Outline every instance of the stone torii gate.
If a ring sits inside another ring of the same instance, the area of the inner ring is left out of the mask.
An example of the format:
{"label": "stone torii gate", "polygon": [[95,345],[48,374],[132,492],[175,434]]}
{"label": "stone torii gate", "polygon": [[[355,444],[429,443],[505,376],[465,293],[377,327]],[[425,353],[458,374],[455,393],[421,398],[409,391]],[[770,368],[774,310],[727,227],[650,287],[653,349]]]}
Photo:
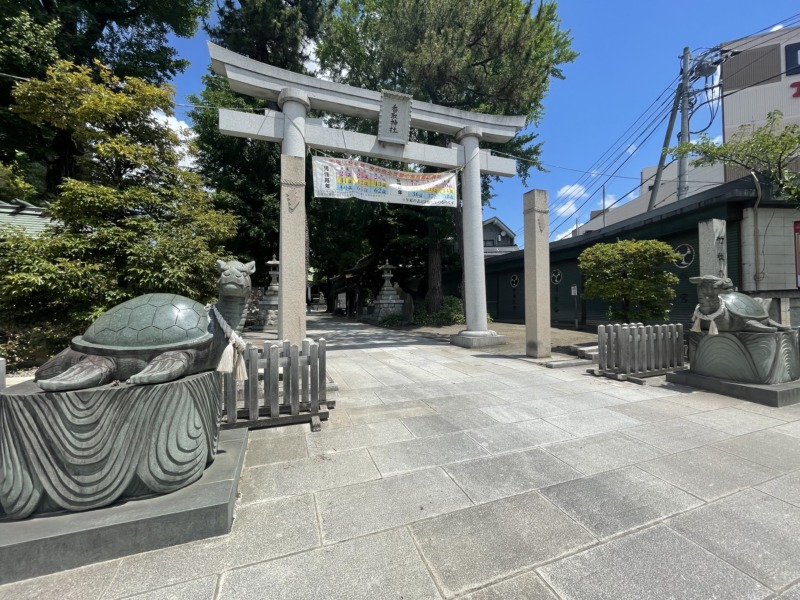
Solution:
{"label": "stone torii gate", "polygon": [[[277,102],[282,112],[265,109],[264,115],[221,109],[219,113],[219,127],[222,134],[281,143],[280,253],[281,283],[279,294],[278,337],[299,344],[306,337],[305,302],[307,272],[304,244],[306,214],[305,205],[305,158],[308,147],[337,152],[449,169],[462,168],[462,186],[466,329],[451,338],[451,343],[465,347],[491,346],[505,343],[505,338],[488,329],[482,231],[481,173],[512,177],[516,172],[516,161],[495,156],[479,147],[480,140],[502,143],[511,140],[525,124],[525,116],[497,116],[454,109],[418,101],[394,92],[378,92],[327,81],[277,68],[245,57],[208,42],[214,72],[227,78],[231,88],[240,93]],[[379,121],[379,136],[325,127],[321,121],[305,118],[310,109]],[[446,148],[408,142],[409,126],[450,135],[457,141]]]}

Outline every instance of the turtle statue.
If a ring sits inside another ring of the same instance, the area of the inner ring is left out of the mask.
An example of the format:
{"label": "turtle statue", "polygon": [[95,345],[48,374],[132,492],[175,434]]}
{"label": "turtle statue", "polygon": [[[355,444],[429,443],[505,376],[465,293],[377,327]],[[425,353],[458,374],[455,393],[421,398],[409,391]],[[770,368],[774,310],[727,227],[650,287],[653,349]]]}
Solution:
{"label": "turtle statue", "polygon": [[35,380],[40,388],[47,391],[69,391],[98,386],[117,380],[136,385],[162,383],[217,367],[234,331],[242,331],[251,289],[250,275],[255,271],[255,263],[225,262],[217,260],[219,299],[211,312],[201,303],[180,295],[163,293],[146,294],[117,305],[99,317],[83,334],[72,339],[68,348],[44,364],[36,371]]}
{"label": "turtle statue", "polygon": [[771,320],[768,313],[772,299],[755,298],[735,291],[731,279],[706,275],[699,277],[690,277],[689,282],[698,285],[698,303],[693,316],[694,322],[692,330],[697,332],[707,328],[710,335],[715,335],[718,331],[727,332],[742,332],[773,333],[777,331],[787,331],[791,329]]}

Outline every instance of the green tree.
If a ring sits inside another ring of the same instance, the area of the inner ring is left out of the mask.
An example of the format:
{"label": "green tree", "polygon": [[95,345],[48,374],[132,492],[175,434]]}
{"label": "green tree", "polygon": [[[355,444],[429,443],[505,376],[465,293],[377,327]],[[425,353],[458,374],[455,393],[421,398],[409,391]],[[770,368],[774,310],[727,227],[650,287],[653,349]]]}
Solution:
{"label": "green tree", "polygon": [[[555,2],[545,1],[535,6],[531,0],[342,0],[327,25],[317,51],[320,66],[334,80],[369,89],[388,89],[410,94],[416,99],[454,108],[497,114],[526,115],[531,123],[537,123],[542,114],[542,102],[552,77],[561,78],[560,65],[574,60],[569,32],[561,29]],[[459,236],[459,218],[449,219],[442,210],[428,212],[427,230],[421,235],[428,241],[429,309],[433,312],[441,307],[441,253],[447,239]],[[537,166],[542,143],[533,143],[537,134],[520,134],[508,144],[489,146],[524,157],[518,164],[518,174],[525,180],[532,166]],[[452,141],[449,136],[423,131],[413,131],[412,138],[423,143],[445,146]],[[490,180],[484,179],[484,201],[491,196]]]}
{"label": "green tree", "polygon": [[[280,146],[274,143],[236,138],[219,133],[216,106],[246,111],[264,109],[264,100],[240,95],[230,90],[226,78],[211,74],[203,77],[204,90],[190,101],[198,107],[189,113],[196,135],[195,143],[198,149],[198,168],[208,185],[216,191],[215,202],[218,207],[238,215],[241,222],[237,236],[229,241],[227,247],[236,255],[263,265],[278,249],[279,210]],[[304,62],[309,58],[305,47],[318,36],[321,19],[329,8],[330,0],[304,0],[300,2],[285,2],[281,0],[225,0],[218,9],[217,24],[205,27],[211,41],[233,51],[274,66],[298,72],[305,72]],[[265,268],[255,274],[255,282],[263,282],[266,275]],[[311,192],[308,188],[307,201],[312,219]]]}
{"label": "green tree", "polygon": [[796,124],[785,124],[781,122],[782,112],[777,109],[768,113],[766,121],[762,126],[742,125],[727,142],[718,145],[704,133],[694,142],[682,144],[669,150],[676,156],[691,156],[696,157],[692,164],[697,166],[710,165],[721,163],[730,166],[741,167],[760,176],[771,188],[772,193],[776,196],[800,202],[800,182],[797,171],[797,161],[800,157],[800,127]]}
{"label": "green tree", "polygon": [[111,306],[142,293],[168,291],[204,300],[214,295],[214,260],[223,252],[221,244],[235,232],[235,217],[215,210],[199,176],[179,168],[178,136],[153,115],[158,111],[172,115],[172,89],[166,85],[154,85],[136,77],[116,78],[108,68],[96,63],[93,69],[61,61],[49,69],[46,78],[20,83],[15,90],[14,112],[34,125],[66,132],[80,148],[77,158],[83,179],[65,179],[56,198],[46,210],[54,220],[45,233],[35,238],[13,229],[4,231],[0,240],[0,323],[5,353],[14,363],[36,362],[61,346]]}
{"label": "green tree", "polygon": [[200,17],[207,16],[212,0],[172,0],[168,2],[153,0],[58,0],[0,0],[0,72],[6,74],[0,78],[0,162],[9,166],[20,158],[21,164],[40,163],[46,166],[46,190],[51,195],[56,194],[63,179],[80,177],[76,170],[76,144],[63,130],[45,126],[36,127],[17,118],[10,109],[15,78],[40,78],[57,59],[65,59],[82,66],[93,66],[95,59],[108,66],[120,77],[135,76],[154,83],[164,82],[185,68],[189,62],[177,56],[177,51],[168,44],[168,36],[190,37],[195,33]]}
{"label": "green tree", "polygon": [[623,240],[615,243],[597,244],[584,250],[578,257],[580,270],[585,280],[583,298],[587,299],[600,298],[609,304],[608,319],[630,322],[666,319],[671,308],[679,278],[665,269],[681,257],[666,243],[656,240]]}

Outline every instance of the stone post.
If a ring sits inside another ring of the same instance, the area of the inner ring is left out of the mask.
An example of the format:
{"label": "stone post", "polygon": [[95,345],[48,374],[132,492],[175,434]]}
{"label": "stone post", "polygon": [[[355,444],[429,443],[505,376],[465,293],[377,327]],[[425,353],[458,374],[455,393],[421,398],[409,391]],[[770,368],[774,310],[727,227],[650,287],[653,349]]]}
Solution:
{"label": "stone post", "polygon": [[466,310],[466,329],[458,334],[451,336],[451,344],[469,348],[506,344],[505,338],[488,329],[483,244],[480,166],[480,155],[479,142],[482,136],[481,128],[470,126],[464,128],[457,133],[456,139],[464,148],[465,165],[462,174],[463,232],[462,238],[464,250],[464,290]]}
{"label": "stone post", "polygon": [[710,219],[698,223],[699,246],[697,250],[699,263],[700,275],[712,275],[720,277],[727,277],[727,252],[726,221],[721,219]]}
{"label": "stone post", "polygon": [[284,88],[277,99],[284,116],[284,134],[282,143],[279,251],[281,267],[281,283],[279,290],[278,338],[300,345],[306,336],[306,293],[307,267],[305,257],[305,226],[306,218],[305,195],[305,120],[310,104],[306,92],[292,88]]}
{"label": "stone post", "polygon": [[524,265],[525,301],[526,355],[538,358],[551,357],[550,302],[550,282],[548,193],[544,190],[532,190],[525,193],[523,199],[524,229]]}

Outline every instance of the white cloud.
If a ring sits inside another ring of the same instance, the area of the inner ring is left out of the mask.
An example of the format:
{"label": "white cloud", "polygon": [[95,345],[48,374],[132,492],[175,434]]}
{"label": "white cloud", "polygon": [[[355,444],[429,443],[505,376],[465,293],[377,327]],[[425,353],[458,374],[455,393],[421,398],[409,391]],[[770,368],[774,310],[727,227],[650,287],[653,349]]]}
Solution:
{"label": "white cloud", "polygon": [[579,199],[587,197],[587,191],[584,185],[578,184],[572,184],[563,186],[559,189],[556,195],[557,198],[564,198]]}
{"label": "white cloud", "polygon": [[778,24],[771,28],[770,32],[778,31],[779,30],[784,28],[783,24]]}
{"label": "white cloud", "polygon": [[632,143],[626,148],[625,152],[629,154],[633,154],[637,151],[638,147],[637,145]]}
{"label": "white cloud", "polygon": [[566,214],[571,213],[576,209],[576,200],[571,200],[567,202],[557,207],[556,207],[554,211],[556,215],[560,217]]}
{"label": "white cloud", "polygon": [[722,144],[723,140],[723,136],[722,135],[718,135],[711,139],[711,141],[715,144],[718,145]]}
{"label": "white cloud", "polygon": [[613,194],[606,194],[605,199],[605,204],[602,198],[598,201],[598,208],[602,208],[604,203],[606,209],[610,207],[617,201],[617,196]]}
{"label": "white cloud", "polygon": [[156,111],[152,115],[158,122],[165,125],[177,134],[179,142],[179,146],[177,149],[180,155],[179,167],[188,170],[193,170],[196,166],[196,159],[189,150],[189,143],[197,136],[185,121],[177,119],[174,115],[168,116],[161,111]]}

